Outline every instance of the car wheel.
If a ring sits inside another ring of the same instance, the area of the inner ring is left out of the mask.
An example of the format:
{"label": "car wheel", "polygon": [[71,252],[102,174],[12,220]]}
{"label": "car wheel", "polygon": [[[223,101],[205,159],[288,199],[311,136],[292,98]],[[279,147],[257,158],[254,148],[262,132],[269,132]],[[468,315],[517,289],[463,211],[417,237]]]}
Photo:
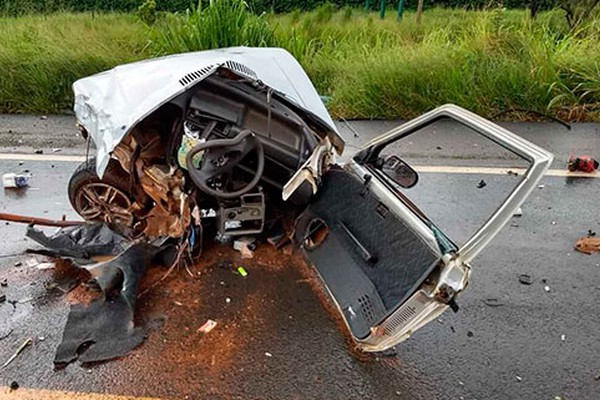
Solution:
{"label": "car wheel", "polygon": [[123,228],[133,226],[133,216],[130,210],[132,202],[129,195],[129,176],[116,161],[111,160],[104,174],[103,178],[99,178],[95,170],[96,163],[94,157],[80,165],[72,175],[68,185],[68,193],[71,204],[75,210],[84,220],[94,222],[104,222],[110,225]]}

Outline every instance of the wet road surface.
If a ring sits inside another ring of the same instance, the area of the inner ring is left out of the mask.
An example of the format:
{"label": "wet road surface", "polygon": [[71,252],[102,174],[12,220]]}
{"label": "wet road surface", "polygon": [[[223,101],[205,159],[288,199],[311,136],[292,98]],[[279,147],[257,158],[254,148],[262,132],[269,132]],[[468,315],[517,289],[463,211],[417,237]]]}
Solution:
{"label": "wet road surface", "polygon": [[[35,389],[157,398],[272,399],[503,399],[528,398],[597,399],[600,388],[599,340],[600,254],[589,256],[573,251],[574,242],[590,229],[600,232],[600,179],[547,177],[523,207],[523,217],[515,218],[474,262],[471,283],[459,300],[460,312],[448,312],[398,347],[395,356],[368,356],[356,354],[312,271],[297,257],[274,252],[264,244],[252,260],[242,260],[227,247],[212,246],[202,263],[191,268],[193,278],[184,269],[176,271],[140,299],[137,310],[138,322],[154,327],[145,343],[126,357],[112,362],[81,366],[75,363],[56,371],[52,362],[66,320],[69,302],[80,301],[85,289],[79,286],[66,295],[62,289],[72,286],[75,272],[67,265],[44,271],[26,265],[27,256],[0,257],[0,281],[7,279],[7,286],[0,289],[9,301],[0,306],[0,362],[4,362],[25,339],[32,337],[34,343],[6,368],[0,369],[0,386],[16,381],[23,388],[9,394],[1,387],[0,398],[16,398],[34,393],[31,398],[50,398],[51,392],[39,392]],[[484,215],[491,202],[498,201],[494,191],[505,192],[511,176],[486,176],[487,187],[475,189],[481,177],[473,174],[427,173],[427,179],[446,195],[444,204],[432,201],[424,205],[431,218],[460,236],[468,233]],[[31,187],[21,192],[0,191],[0,210],[49,217],[75,217],[66,197],[66,184],[77,163],[1,160],[1,172],[28,169],[35,174]],[[1,254],[10,255],[35,245],[24,237],[25,226],[11,223],[0,227]],[[446,207],[462,191],[477,191],[477,201],[462,204],[463,217],[447,211]],[[165,271],[155,267],[144,281],[145,288],[158,280]],[[219,323],[208,335],[196,331],[209,318]],[[518,275],[524,273],[532,275],[533,285],[519,284]],[[245,279],[235,273],[232,266],[243,265],[249,274]],[[454,218],[462,218],[465,224],[457,225]]]}

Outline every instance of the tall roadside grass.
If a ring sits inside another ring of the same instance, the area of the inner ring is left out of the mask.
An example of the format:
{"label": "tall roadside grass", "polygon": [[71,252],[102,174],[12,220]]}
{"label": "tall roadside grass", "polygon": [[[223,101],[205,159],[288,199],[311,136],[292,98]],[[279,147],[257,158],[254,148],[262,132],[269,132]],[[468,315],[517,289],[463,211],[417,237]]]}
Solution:
{"label": "tall roadside grass", "polygon": [[119,64],[149,57],[147,30],[133,15],[113,14],[105,14],[93,16],[89,14],[72,14],[62,13],[45,16],[25,16],[16,18],[4,17],[0,18],[0,96],[0,111],[12,113],[60,112],[72,108],[72,98],[71,85],[77,79],[115,66]]}
{"label": "tall roadside grass", "polygon": [[278,24],[276,35],[281,45],[287,48],[300,60],[321,92],[332,96],[331,111],[335,116],[350,118],[410,118],[444,103],[453,102],[489,117],[501,111],[512,109],[524,109],[545,112],[572,120],[584,119],[598,120],[600,116],[600,30],[596,22],[576,32],[569,32],[561,12],[545,12],[535,21],[531,21],[525,10],[472,11],[435,9],[427,12],[422,24],[417,25],[413,14],[408,13],[400,24],[392,17],[382,21],[373,15],[355,11],[350,16],[344,11],[333,13],[325,18],[317,12],[273,17],[273,22]]}
{"label": "tall roadside grass", "polygon": [[155,53],[161,55],[225,47],[240,46],[266,47],[276,45],[273,29],[263,16],[258,16],[249,12],[245,2],[238,0],[221,0],[219,1],[211,1],[208,6],[202,8],[202,2],[182,15],[174,14],[167,14],[158,22],[153,34],[153,48]]}
{"label": "tall roadside grass", "polygon": [[279,46],[288,49],[304,66],[320,93],[332,97],[330,110],[334,116],[349,118],[409,118],[447,102],[455,103],[489,117],[508,109],[526,109],[544,112],[572,120],[600,120],[600,20],[594,20],[575,32],[569,31],[561,11],[544,12],[533,22],[525,10],[500,10],[476,11],[433,9],[426,12],[421,24],[416,24],[414,14],[407,12],[401,23],[391,14],[384,20],[358,9],[337,10],[328,5],[311,12],[294,12],[283,15],[253,15],[239,0],[213,0],[210,7],[191,10],[187,13],[161,15],[153,26],[146,26],[133,16],[122,14],[55,14],[44,17],[0,18],[0,34],[7,40],[0,41],[0,112],[55,112],[71,106],[70,84],[74,79],[123,63],[152,56],[238,45],[259,46]]}

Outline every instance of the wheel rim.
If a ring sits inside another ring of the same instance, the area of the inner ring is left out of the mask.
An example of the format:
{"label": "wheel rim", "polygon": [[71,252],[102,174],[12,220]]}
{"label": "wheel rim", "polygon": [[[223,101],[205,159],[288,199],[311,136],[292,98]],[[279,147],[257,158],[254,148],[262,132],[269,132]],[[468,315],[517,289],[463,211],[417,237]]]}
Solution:
{"label": "wheel rim", "polygon": [[131,202],[125,193],[117,188],[105,183],[94,182],[85,184],[80,188],[76,196],[75,203],[78,212],[86,221],[102,221],[111,224],[123,226],[131,226],[133,222],[133,216],[130,211]]}

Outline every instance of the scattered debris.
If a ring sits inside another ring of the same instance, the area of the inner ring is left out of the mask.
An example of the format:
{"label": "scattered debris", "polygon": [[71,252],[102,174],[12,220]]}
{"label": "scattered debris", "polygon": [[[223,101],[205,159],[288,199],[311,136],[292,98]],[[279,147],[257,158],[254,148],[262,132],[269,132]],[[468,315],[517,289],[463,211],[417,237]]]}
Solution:
{"label": "scattered debris", "polygon": [[491,307],[498,307],[504,305],[504,303],[498,299],[496,298],[488,298],[490,299],[486,299],[482,302],[487,305]]}
{"label": "scattered debris", "polygon": [[572,172],[579,171],[583,172],[590,173],[596,170],[600,166],[599,162],[594,159],[590,156],[584,155],[580,156],[576,156],[572,155],[568,162],[568,170]]}
{"label": "scattered debris", "polygon": [[37,266],[40,262],[36,257],[31,257],[25,260],[25,265],[30,268],[33,268]]}
{"label": "scattered debris", "polygon": [[241,253],[242,258],[253,258],[253,254],[257,247],[257,238],[248,236],[243,236],[238,238],[233,241],[233,248]]}
{"label": "scattered debris", "polygon": [[590,237],[596,236],[596,232],[590,229],[588,229],[588,233],[587,236]]}
{"label": "scattered debris", "polygon": [[520,173],[510,170],[509,171],[508,169],[507,174],[513,176],[518,176],[519,174]]}
{"label": "scattered debris", "polygon": [[32,176],[32,174],[22,173],[18,174],[14,173],[6,173],[2,175],[3,187],[6,188],[13,188],[17,189],[19,188],[23,188],[29,185],[29,180]]}
{"label": "scattered debris", "polygon": [[174,304],[181,307],[181,306],[185,305],[184,304],[178,301],[174,301]]}
{"label": "scattered debris", "polygon": [[40,263],[35,267],[39,270],[46,270],[55,268],[55,264],[51,262],[42,262],[44,263]]}
{"label": "scattered debris", "polygon": [[248,274],[246,270],[241,266],[240,265],[237,269],[237,271],[242,277],[246,277]]}
{"label": "scattered debris", "polygon": [[580,252],[587,254],[591,254],[595,253],[600,252],[600,238],[595,237],[591,236],[583,237],[578,240],[575,245],[575,249]]}
{"label": "scattered debris", "polygon": [[523,274],[519,275],[519,282],[522,284],[526,285],[530,285],[533,283],[532,278],[530,275],[526,274]]}
{"label": "scattered debris", "polygon": [[20,304],[24,304],[34,301],[34,298],[32,297],[27,297],[22,299],[21,299],[17,302],[16,303]]}
{"label": "scattered debris", "polygon": [[485,181],[486,180],[481,179],[477,186],[478,190],[479,189],[483,188],[488,185],[487,184]]}
{"label": "scattered debris", "polygon": [[7,278],[5,278],[1,281],[0,282],[0,286],[5,287],[8,285],[8,281]]}
{"label": "scattered debris", "polygon": [[4,303],[6,300],[6,295],[2,294],[1,296],[0,294],[0,304]]}
{"label": "scattered debris", "polygon": [[286,232],[284,228],[283,223],[281,219],[277,219],[271,223],[271,225],[268,230],[269,232],[269,237],[267,238],[267,242],[272,245],[275,249],[279,249],[291,241],[290,237]]}
{"label": "scattered debris", "polygon": [[272,357],[272,354],[268,352],[265,352],[265,356],[270,357]]}
{"label": "scattered debris", "polygon": [[522,209],[520,206],[515,212],[513,215],[513,216],[517,217],[521,217],[523,214]]}
{"label": "scattered debris", "polygon": [[[2,368],[4,368],[14,361],[25,348],[29,346],[33,343],[33,339],[29,338],[24,341],[24,342],[2,366]],[[18,384],[17,387],[18,389]]]}
{"label": "scattered debris", "polygon": [[199,328],[198,328],[197,332],[200,332],[206,334],[210,332],[212,330],[217,326],[217,322],[213,320],[209,319]]}

